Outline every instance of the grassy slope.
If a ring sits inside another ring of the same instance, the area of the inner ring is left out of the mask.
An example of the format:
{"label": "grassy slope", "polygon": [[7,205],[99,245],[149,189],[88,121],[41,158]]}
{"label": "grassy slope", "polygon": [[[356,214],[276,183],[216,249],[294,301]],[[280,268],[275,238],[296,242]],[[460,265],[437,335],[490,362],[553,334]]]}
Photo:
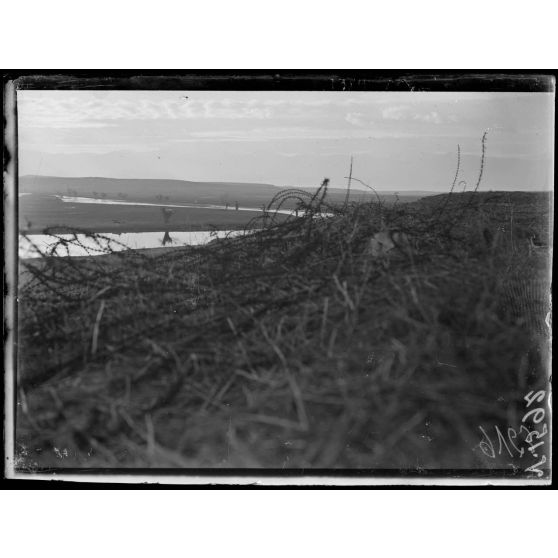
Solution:
{"label": "grassy slope", "polygon": [[[525,468],[526,457],[487,458],[479,449],[480,429],[519,427],[524,410],[523,396],[531,389],[545,388],[548,335],[543,319],[548,309],[547,252],[530,252],[522,232],[534,230],[540,239],[548,235],[548,198],[515,198],[515,220],[510,230],[510,208],[488,198],[455,196],[447,206],[444,198],[384,209],[382,219],[387,225],[405,230],[415,241],[412,249],[393,250],[387,257],[371,258],[365,254],[367,240],[380,226],[379,208],[373,204],[352,205],[334,218],[288,220],[245,239],[221,241],[205,247],[178,249],[153,256],[134,252],[89,259],[58,258],[29,264],[37,276],[20,291],[20,336],[18,445],[23,466],[198,467]],[[484,241],[487,227],[493,236],[489,245]]]}

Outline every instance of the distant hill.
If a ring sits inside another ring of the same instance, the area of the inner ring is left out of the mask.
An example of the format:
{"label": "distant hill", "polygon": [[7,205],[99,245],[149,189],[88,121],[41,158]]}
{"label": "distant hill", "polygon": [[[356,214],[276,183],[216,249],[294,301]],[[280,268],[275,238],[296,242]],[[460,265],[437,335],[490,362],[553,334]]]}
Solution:
{"label": "distant hill", "polygon": [[[411,197],[416,199],[421,197],[439,195],[442,193],[436,191],[420,190],[391,190],[377,189],[376,190],[380,196],[396,196],[407,198]],[[361,186],[355,185],[359,187],[352,187],[351,193],[355,195],[371,195],[375,197],[375,195],[372,190],[362,189]],[[345,195],[346,191],[344,188],[332,187],[330,186],[327,191],[332,194],[340,194]],[[305,190],[312,190],[312,187],[296,187]]]}
{"label": "distant hill", "polygon": [[[100,177],[62,177],[27,175],[19,177],[19,192],[47,195],[68,195],[97,198],[101,197],[125,199],[132,201],[161,201],[168,202],[233,204],[237,202],[241,205],[256,207],[266,204],[282,189],[288,188],[264,183],[216,182],[200,182],[179,180],[157,179],[120,179]],[[350,195],[351,201],[375,199],[376,194],[370,190],[352,189]],[[400,202],[412,201],[424,196],[433,194],[433,192],[414,191],[399,193]],[[333,202],[342,202],[346,195],[346,190],[339,188],[328,188],[328,198]],[[380,197],[388,202],[396,200],[395,191],[379,191]],[[313,188],[303,187],[305,191],[311,192]]]}
{"label": "distant hill", "polygon": [[533,204],[547,208],[551,206],[553,196],[553,192],[547,191],[480,191],[476,192],[472,192],[454,193],[450,195],[447,193],[432,195],[426,197],[420,200],[420,203],[434,206],[448,202],[459,205],[471,201],[483,204],[491,204],[504,205],[513,204],[516,206],[522,206],[528,204]]}
{"label": "distant hill", "polygon": [[23,193],[54,194],[84,196],[89,197],[128,198],[145,201],[155,199],[159,196],[171,197],[175,201],[193,202],[197,199],[200,203],[208,201],[221,201],[221,198],[230,197],[232,202],[234,196],[267,199],[273,196],[277,191],[275,187],[269,184],[260,184],[224,182],[197,182],[176,180],[142,179],[119,179],[99,177],[62,177],[40,176],[21,176],[19,180],[19,190]]}

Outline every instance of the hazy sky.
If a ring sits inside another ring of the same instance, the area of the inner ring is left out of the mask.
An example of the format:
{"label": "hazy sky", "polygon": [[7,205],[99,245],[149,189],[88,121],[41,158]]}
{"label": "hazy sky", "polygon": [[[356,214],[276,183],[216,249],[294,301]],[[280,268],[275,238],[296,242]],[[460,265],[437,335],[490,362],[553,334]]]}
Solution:
{"label": "hazy sky", "polygon": [[460,177],[470,188],[475,184],[480,162],[480,142],[483,132],[488,129],[486,163],[482,189],[551,189],[553,184],[554,94],[541,93],[308,92],[108,91],[18,91],[20,174],[130,178],[168,178],[201,181],[263,182],[278,185],[318,186],[324,177],[330,178],[332,186],[345,187],[351,154],[354,158],[353,175],[379,189],[412,190],[448,190],[455,173],[457,144],[461,144],[462,166]]}

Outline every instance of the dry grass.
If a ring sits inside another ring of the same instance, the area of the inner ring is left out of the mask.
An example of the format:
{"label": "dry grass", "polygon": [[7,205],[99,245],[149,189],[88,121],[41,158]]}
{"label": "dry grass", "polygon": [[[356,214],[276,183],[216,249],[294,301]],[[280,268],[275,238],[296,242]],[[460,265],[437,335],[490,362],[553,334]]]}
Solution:
{"label": "dry grass", "polygon": [[[216,241],[207,246],[176,249],[157,255],[131,251],[92,258],[48,258],[27,264],[28,279],[20,292],[20,347],[17,438],[21,467],[187,467],[346,468],[513,468],[520,460],[486,458],[479,449],[479,427],[517,425],[521,420],[526,392],[545,386],[549,341],[544,319],[548,309],[547,251],[533,251],[522,232],[537,226],[537,239],[547,234],[547,202],[534,196],[510,201],[516,209],[512,232],[500,230],[509,224],[509,210],[488,194],[454,195],[422,203],[382,207],[377,203],[328,205],[327,184],[312,198],[301,192],[282,192],[274,203],[299,198],[301,216],[275,223],[271,212],[258,231],[247,237]],[[366,243],[380,227],[380,214],[384,226],[407,233],[413,249],[393,249],[385,257],[367,257]],[[319,216],[324,211],[335,213],[332,217]]]}

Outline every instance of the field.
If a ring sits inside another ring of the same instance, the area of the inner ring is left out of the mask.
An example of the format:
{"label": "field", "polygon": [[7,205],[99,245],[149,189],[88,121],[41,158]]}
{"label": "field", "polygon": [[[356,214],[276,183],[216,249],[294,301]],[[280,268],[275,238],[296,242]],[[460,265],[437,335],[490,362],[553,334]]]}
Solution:
{"label": "field", "polygon": [[[161,207],[74,203],[62,202],[56,195],[117,199],[132,202],[176,205],[187,204],[228,206],[232,209],[237,202],[239,207],[259,209],[268,205],[280,189],[269,184],[206,183],[166,180],[86,178],[24,177],[19,179],[19,191],[24,194],[19,199],[19,229],[29,234],[40,234],[45,228],[76,229],[107,233],[160,231],[168,227],[164,220]],[[224,230],[242,228],[254,217],[255,212],[198,208],[173,208],[173,214],[168,224],[174,231],[208,230],[214,228]],[[375,197],[372,191],[352,190],[349,201],[369,201]],[[344,203],[346,191],[330,189],[327,198],[333,203]],[[400,196],[400,201],[412,201],[419,198],[421,194],[414,192]],[[294,209],[297,199],[285,199],[283,209]],[[388,193],[381,196],[387,203],[392,203],[398,198],[393,194]]]}
{"label": "field", "polygon": [[[252,237],[220,240],[203,247],[178,248],[157,253],[128,251],[92,258],[50,258],[24,263],[27,279],[19,291],[19,334],[17,448],[19,468],[30,471],[48,467],[115,467],[315,469],[328,468],[393,469],[417,472],[442,469],[505,470],[520,476],[538,461],[528,450],[521,457],[512,446],[527,447],[520,434],[526,393],[547,388],[550,339],[548,324],[550,279],[551,197],[544,194],[479,193],[437,196],[408,204],[352,203],[329,205],[325,187],[312,198],[298,199],[307,213],[302,217],[266,221]],[[386,253],[370,254],[370,239],[381,230],[399,230],[403,239]],[[498,430],[507,433],[509,427],[519,434],[498,447]],[[330,218],[318,217],[324,209],[336,213]],[[487,451],[487,436],[496,450]]]}
{"label": "field", "polygon": [[199,208],[172,208],[173,213],[168,223],[165,223],[161,207],[151,206],[132,206],[84,203],[65,203],[53,196],[42,195],[24,196],[20,201],[19,223],[20,229],[28,234],[37,234],[49,229],[54,231],[83,230],[105,233],[162,231],[166,228],[175,231],[184,231],[207,230],[213,228],[224,230],[242,228],[255,216],[256,212]]}

